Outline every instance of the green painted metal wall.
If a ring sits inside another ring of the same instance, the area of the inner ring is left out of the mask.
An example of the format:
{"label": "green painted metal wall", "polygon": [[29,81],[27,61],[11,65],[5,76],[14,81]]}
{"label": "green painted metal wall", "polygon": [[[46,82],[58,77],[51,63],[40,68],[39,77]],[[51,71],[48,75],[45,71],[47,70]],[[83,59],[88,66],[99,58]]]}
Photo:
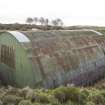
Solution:
{"label": "green painted metal wall", "polygon": [[27,51],[26,53],[25,48],[24,50],[22,46],[17,40],[17,39],[8,33],[2,33],[4,34],[0,35],[0,44],[9,45],[7,46],[12,46],[14,47],[16,51],[15,50],[16,57],[15,55],[16,63],[16,69],[14,70],[11,69],[14,75],[13,74],[14,78],[14,81],[16,85],[16,86],[21,87],[27,86],[28,85],[32,87],[36,87],[34,86],[35,84],[35,75],[38,75],[34,73],[36,72],[34,71],[33,71],[31,62],[29,60],[27,56]]}

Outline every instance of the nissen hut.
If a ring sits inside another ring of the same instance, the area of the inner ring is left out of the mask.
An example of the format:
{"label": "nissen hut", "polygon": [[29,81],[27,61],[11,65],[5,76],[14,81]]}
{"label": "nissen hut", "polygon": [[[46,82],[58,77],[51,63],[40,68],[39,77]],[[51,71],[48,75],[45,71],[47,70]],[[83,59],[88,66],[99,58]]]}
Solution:
{"label": "nissen hut", "polygon": [[0,32],[0,80],[2,84],[6,85],[10,85],[18,87],[22,87],[29,86],[33,88],[37,87],[54,88],[61,85],[71,84],[78,85],[89,85],[102,78],[105,76],[105,36],[100,33],[96,31],[92,30],[74,30],[68,31],[70,30],[62,31],[64,30],[60,30],[58,31],[30,31],[26,32],[12,31],[8,31]]}

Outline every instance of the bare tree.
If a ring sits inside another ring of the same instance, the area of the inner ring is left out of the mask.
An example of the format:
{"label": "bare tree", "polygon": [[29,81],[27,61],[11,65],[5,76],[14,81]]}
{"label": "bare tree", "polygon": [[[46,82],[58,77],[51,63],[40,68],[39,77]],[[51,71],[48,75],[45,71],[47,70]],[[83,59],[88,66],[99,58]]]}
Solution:
{"label": "bare tree", "polygon": [[52,24],[55,26],[62,26],[63,25],[63,21],[61,19],[57,18],[58,19],[52,20]]}
{"label": "bare tree", "polygon": [[30,17],[29,17],[26,19],[26,23],[30,23],[29,24],[33,23],[33,19]]}
{"label": "bare tree", "polygon": [[58,26],[58,24],[57,20],[52,20],[51,24],[52,22],[52,25],[57,26]]}
{"label": "bare tree", "polygon": [[33,17],[35,18],[33,19],[36,25],[38,22],[38,18],[37,17]]}
{"label": "bare tree", "polygon": [[42,17],[40,17],[39,22],[42,24],[40,25],[44,25],[45,21],[46,20]]}
{"label": "bare tree", "polygon": [[45,20],[45,24],[47,27],[49,23],[49,19],[47,17]]}
{"label": "bare tree", "polygon": [[62,26],[63,25],[63,21],[59,18],[57,19],[56,20],[59,26]]}

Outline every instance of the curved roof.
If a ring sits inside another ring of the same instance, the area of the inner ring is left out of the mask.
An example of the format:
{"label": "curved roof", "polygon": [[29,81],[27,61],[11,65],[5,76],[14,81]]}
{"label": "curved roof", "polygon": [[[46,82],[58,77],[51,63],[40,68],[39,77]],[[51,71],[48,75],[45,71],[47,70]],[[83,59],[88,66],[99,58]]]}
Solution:
{"label": "curved roof", "polygon": [[0,33],[8,32],[9,33],[14,37],[21,43],[31,42],[33,40],[37,40],[40,39],[38,40],[42,39],[56,37],[62,36],[63,37],[67,36],[72,37],[88,36],[98,36],[103,35],[103,34],[97,31],[89,29],[84,29],[80,30],[57,30],[43,31],[1,31]]}
{"label": "curved roof", "polygon": [[[95,30],[90,29],[92,30],[88,30],[91,31],[97,34],[98,35],[104,35],[100,32]],[[88,31],[87,28],[86,30]]]}
{"label": "curved roof", "polygon": [[[63,62],[65,66],[66,65],[65,63],[67,62],[67,64],[70,63],[70,62],[74,64],[78,64],[78,59],[86,59],[94,60],[98,55],[95,53],[99,52],[101,51],[98,51],[98,43],[102,41],[99,40],[104,40],[105,38],[104,36],[100,36],[96,34],[96,32],[85,30],[80,30],[64,31],[60,30],[58,31],[40,31],[36,32],[30,31],[21,32],[13,31],[9,31],[9,33],[13,35],[23,46],[28,52],[29,50],[29,57],[33,59],[36,57],[42,57],[38,59],[42,60],[41,61],[45,60],[45,61],[41,63],[44,63],[48,61],[46,60],[53,62],[51,63],[57,62],[61,64],[61,66]],[[66,61],[66,60],[67,54],[70,57],[74,57],[74,62],[77,62],[75,63],[71,62],[72,61]],[[80,54],[80,57],[79,58],[75,56],[76,51],[79,56]],[[54,59],[59,60],[57,61],[52,61]],[[97,52],[94,51],[95,48],[97,51]],[[101,38],[96,38],[99,37]],[[82,56],[81,54],[82,52]],[[46,63],[45,65],[47,65]],[[55,63],[54,65],[56,65]],[[26,43],[27,42],[29,43]]]}
{"label": "curved roof", "polygon": [[96,36],[103,35],[101,33],[94,30],[84,29],[80,30],[54,30],[50,31],[52,30],[48,31],[23,31],[22,33],[26,35],[28,36],[26,37],[30,37],[28,38],[32,40],[35,39],[46,38],[47,36],[47,38],[51,37],[55,37],[56,35],[56,37],[60,36],[64,37],[63,36],[65,37],[66,36],[76,37],[81,36]]}
{"label": "curved roof", "polygon": [[[93,62],[93,61],[102,57],[103,57],[103,54],[101,50],[100,49],[98,43],[99,45],[100,40],[104,40],[105,38],[104,36],[101,36],[97,33],[91,30],[76,30],[68,31],[70,30],[64,31],[60,30],[58,31],[40,31],[36,32],[31,31],[21,32],[22,33],[28,37],[31,41],[32,42],[23,44],[25,47],[27,51],[29,51],[28,57],[33,61],[36,60],[36,56],[38,59],[39,57],[40,63],[36,62],[40,65],[38,66],[42,66],[42,69],[46,72],[44,73],[48,73],[54,70],[70,70],[77,69],[82,61],[82,63],[89,62]],[[99,37],[101,38],[98,38]]]}
{"label": "curved roof", "polygon": [[30,42],[29,38],[27,36],[20,32],[16,31],[8,31],[8,33],[9,33],[15,37],[19,42]]}

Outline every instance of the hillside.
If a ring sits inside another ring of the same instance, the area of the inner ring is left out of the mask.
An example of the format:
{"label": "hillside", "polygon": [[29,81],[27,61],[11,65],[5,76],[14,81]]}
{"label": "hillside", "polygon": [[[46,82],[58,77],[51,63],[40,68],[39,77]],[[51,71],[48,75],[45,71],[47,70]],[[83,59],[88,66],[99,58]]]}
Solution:
{"label": "hillside", "polygon": [[41,25],[29,24],[23,24],[16,23],[12,24],[0,24],[0,30],[19,30],[23,31],[35,29],[44,30],[60,30],[58,29],[62,30],[60,29],[65,30],[70,30],[83,29],[88,29],[99,30],[104,31],[105,29],[105,27],[93,26],[58,26],[44,25],[46,26]]}

